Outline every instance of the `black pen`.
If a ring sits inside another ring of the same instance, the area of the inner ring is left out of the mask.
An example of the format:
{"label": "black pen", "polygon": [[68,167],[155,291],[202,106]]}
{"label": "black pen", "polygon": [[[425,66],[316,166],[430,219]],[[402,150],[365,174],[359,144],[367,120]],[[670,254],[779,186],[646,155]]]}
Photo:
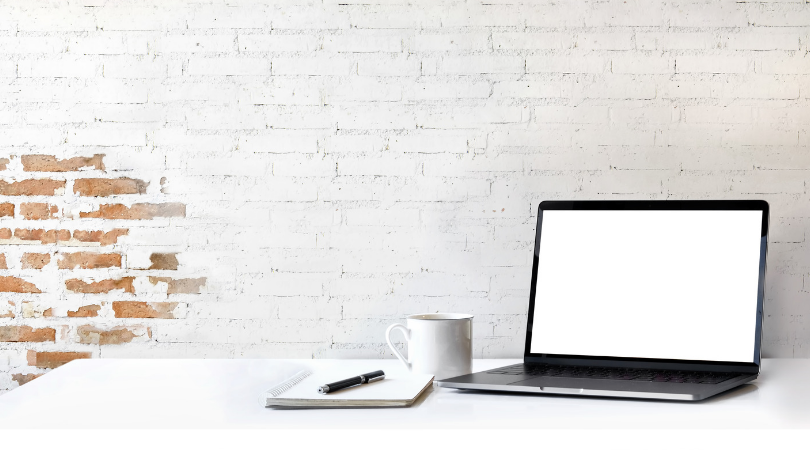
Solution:
{"label": "black pen", "polygon": [[381,370],[376,371],[332,383],[329,383],[319,387],[318,392],[321,394],[325,394],[358,385],[371,383],[372,382],[383,380],[385,377],[385,373]]}

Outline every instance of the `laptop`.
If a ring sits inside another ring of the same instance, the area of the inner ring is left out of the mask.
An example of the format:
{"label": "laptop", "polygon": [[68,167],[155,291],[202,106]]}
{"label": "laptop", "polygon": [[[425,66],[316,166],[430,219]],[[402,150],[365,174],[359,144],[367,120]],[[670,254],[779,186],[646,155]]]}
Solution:
{"label": "laptop", "polygon": [[523,363],[437,381],[439,387],[494,391],[695,401],[702,400],[756,379],[759,373],[769,211],[768,203],[756,200],[712,201],[545,201],[539,205]]}

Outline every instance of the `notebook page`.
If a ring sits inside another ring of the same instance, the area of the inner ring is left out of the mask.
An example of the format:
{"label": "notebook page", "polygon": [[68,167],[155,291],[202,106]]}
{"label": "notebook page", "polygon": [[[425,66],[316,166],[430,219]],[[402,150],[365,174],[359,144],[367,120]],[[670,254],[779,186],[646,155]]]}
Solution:
{"label": "notebook page", "polygon": [[327,374],[316,372],[274,399],[268,398],[268,404],[290,404],[284,400],[298,400],[300,404],[310,404],[314,405],[357,401],[361,403],[367,402],[371,405],[380,402],[404,403],[413,399],[433,381],[433,375],[419,375],[398,373],[386,376],[385,380],[348,388],[328,394],[318,394],[318,387],[328,383],[355,376],[356,369],[350,373],[340,373],[331,371]]}

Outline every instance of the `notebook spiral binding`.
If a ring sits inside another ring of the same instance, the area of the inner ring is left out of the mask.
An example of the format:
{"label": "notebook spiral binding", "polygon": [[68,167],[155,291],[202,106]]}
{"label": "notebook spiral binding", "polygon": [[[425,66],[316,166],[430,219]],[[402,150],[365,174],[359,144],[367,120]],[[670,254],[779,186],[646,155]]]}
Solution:
{"label": "notebook spiral binding", "polygon": [[276,386],[268,391],[267,393],[269,396],[276,397],[280,395],[300,382],[312,374],[310,370],[305,369],[297,373],[293,376],[284,382]]}

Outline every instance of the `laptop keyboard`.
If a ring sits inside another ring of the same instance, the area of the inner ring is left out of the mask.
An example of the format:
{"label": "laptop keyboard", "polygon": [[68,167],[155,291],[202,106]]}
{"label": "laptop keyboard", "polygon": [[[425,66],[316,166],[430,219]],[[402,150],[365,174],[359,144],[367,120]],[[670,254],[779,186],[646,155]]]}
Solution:
{"label": "laptop keyboard", "polygon": [[738,376],[738,373],[718,372],[702,372],[686,371],[639,369],[550,365],[540,364],[536,365],[518,364],[484,372],[490,374],[523,375],[559,377],[620,380],[627,380],[651,382],[684,383],[717,384]]}

